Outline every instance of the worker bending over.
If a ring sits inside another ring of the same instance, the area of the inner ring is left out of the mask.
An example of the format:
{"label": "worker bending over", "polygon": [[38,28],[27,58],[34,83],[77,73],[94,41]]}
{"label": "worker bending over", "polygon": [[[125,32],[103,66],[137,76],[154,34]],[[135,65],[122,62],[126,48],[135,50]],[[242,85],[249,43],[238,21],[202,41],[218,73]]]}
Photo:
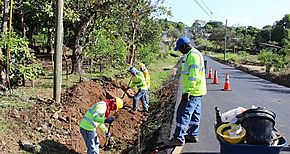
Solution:
{"label": "worker bending over", "polygon": [[105,101],[101,101],[94,104],[86,113],[80,123],[80,131],[84,139],[87,149],[87,154],[99,154],[99,139],[96,133],[96,127],[100,127],[103,132],[106,133],[106,137],[110,137],[110,133],[106,127],[104,123],[108,123],[111,124],[115,119],[113,116],[109,117],[110,111],[117,111],[123,107],[123,100],[117,97],[113,98],[115,99],[108,99]]}
{"label": "worker bending over", "polygon": [[132,77],[132,81],[127,88],[126,86],[125,89],[126,90],[128,90],[130,88],[136,87],[138,88],[138,92],[135,95],[133,99],[133,111],[137,111],[137,104],[139,100],[141,100],[144,112],[148,112],[148,105],[146,100],[147,94],[148,87],[147,89],[145,78],[142,72],[138,71],[135,67],[130,67],[129,72],[131,73]]}

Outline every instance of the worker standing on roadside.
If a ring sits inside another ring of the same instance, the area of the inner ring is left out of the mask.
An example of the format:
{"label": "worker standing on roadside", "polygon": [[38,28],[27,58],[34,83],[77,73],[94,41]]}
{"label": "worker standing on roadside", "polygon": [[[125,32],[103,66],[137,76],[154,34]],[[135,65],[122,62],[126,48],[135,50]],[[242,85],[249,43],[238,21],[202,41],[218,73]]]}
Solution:
{"label": "worker standing on roadside", "polygon": [[144,75],[146,83],[147,89],[148,87],[147,91],[147,95],[146,100],[147,104],[149,104],[149,100],[150,88],[150,75],[148,70],[145,65],[146,64],[141,63],[139,64],[140,66],[140,70]]}
{"label": "worker standing on roadside", "polygon": [[183,57],[181,72],[182,88],[182,98],[177,110],[176,122],[176,126],[174,136],[170,141],[169,144],[179,146],[185,145],[185,141],[192,142],[198,142],[199,128],[201,113],[201,102],[202,96],[206,94],[206,85],[204,64],[204,60],[202,55],[197,49],[193,48],[190,44],[190,40],[186,37],[182,37],[177,40],[176,44],[175,51],[179,50],[184,56]]}
{"label": "worker standing on roadside", "polygon": [[84,139],[87,149],[87,154],[99,154],[99,139],[96,133],[96,127],[100,127],[103,132],[106,133],[106,138],[110,137],[110,133],[106,127],[104,123],[108,123],[111,124],[115,119],[113,116],[109,117],[110,111],[114,111],[115,110],[117,111],[123,107],[123,100],[117,97],[113,98],[115,99],[108,99],[105,101],[101,101],[94,104],[86,113],[80,123],[80,131]]}
{"label": "worker standing on roadside", "polygon": [[148,87],[147,89],[146,82],[145,78],[143,74],[143,73],[139,71],[134,67],[130,67],[130,69],[129,70],[132,76],[132,81],[129,85],[129,86],[124,89],[127,90],[136,86],[138,88],[138,92],[135,95],[133,99],[133,111],[137,111],[137,104],[139,100],[141,100],[144,112],[148,112],[148,105],[146,101],[147,93]]}

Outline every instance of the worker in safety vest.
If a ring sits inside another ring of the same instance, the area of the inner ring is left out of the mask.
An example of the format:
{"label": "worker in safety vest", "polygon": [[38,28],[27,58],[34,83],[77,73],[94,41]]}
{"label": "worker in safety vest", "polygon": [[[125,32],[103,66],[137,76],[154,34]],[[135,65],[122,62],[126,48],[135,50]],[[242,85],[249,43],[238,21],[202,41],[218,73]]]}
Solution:
{"label": "worker in safety vest", "polygon": [[150,75],[148,70],[145,65],[146,64],[140,63],[139,66],[140,66],[140,70],[144,75],[146,83],[147,89],[148,87],[147,91],[147,95],[146,100],[147,104],[149,104],[149,100],[150,88]]}
{"label": "worker in safety vest", "polygon": [[184,145],[185,142],[198,142],[199,128],[201,113],[201,102],[202,96],[206,94],[206,85],[204,64],[204,60],[202,55],[197,49],[193,48],[190,44],[190,40],[186,37],[182,37],[177,40],[176,44],[175,51],[179,50],[184,56],[183,57],[181,72],[182,88],[182,98],[177,110],[176,122],[176,126],[174,136],[169,143],[178,146]]}
{"label": "worker in safety vest", "polygon": [[137,111],[137,104],[139,100],[141,100],[144,112],[148,112],[148,105],[146,100],[147,94],[148,87],[147,89],[147,87],[145,78],[142,72],[138,71],[135,67],[130,67],[130,69],[129,70],[132,76],[132,82],[130,82],[129,86],[124,89],[128,90],[130,88],[136,87],[138,88],[138,92],[135,95],[133,99],[133,111]]}
{"label": "worker in safety vest", "polygon": [[101,101],[94,104],[86,113],[80,123],[80,131],[84,139],[87,149],[87,154],[99,154],[99,139],[96,133],[96,127],[100,127],[103,132],[106,133],[106,137],[110,137],[110,133],[106,127],[104,123],[108,123],[111,124],[115,119],[113,116],[109,117],[110,111],[114,111],[115,110],[117,111],[123,107],[123,100],[117,97],[113,98],[115,99],[108,99],[105,101]]}

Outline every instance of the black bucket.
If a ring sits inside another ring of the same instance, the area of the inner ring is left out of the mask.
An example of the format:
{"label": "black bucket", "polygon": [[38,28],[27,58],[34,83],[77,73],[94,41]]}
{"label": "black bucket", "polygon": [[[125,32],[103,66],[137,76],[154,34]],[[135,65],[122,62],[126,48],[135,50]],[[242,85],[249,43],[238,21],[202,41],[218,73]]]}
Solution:
{"label": "black bucket", "polygon": [[272,144],[271,143],[271,135],[275,124],[275,120],[276,114],[273,112],[260,107],[259,108],[253,109],[249,109],[241,114],[239,119],[242,125],[246,130],[246,142],[249,144],[268,145]]}

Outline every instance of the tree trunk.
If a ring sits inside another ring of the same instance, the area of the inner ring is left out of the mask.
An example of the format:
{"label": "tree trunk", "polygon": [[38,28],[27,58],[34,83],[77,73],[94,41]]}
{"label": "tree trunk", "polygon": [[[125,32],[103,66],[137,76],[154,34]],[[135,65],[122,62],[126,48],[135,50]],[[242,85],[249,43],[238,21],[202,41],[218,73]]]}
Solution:
{"label": "tree trunk", "polygon": [[66,72],[66,80],[70,79],[69,78],[69,69],[68,62],[67,53],[68,49],[63,49],[63,57],[65,62]]}
{"label": "tree trunk", "polygon": [[136,52],[135,39],[137,30],[136,28],[136,24],[134,23],[132,23],[133,32],[132,37],[132,42],[130,46],[129,47],[130,52],[129,59],[129,64],[132,65],[135,63],[136,57]]}
{"label": "tree trunk", "polygon": [[20,21],[21,19],[21,23],[22,33],[23,37],[26,37],[26,32],[24,18],[24,14],[22,8],[20,11],[20,19],[21,17]]}
{"label": "tree trunk", "polygon": [[29,42],[33,47],[34,50],[36,50],[35,47],[35,40],[33,39],[33,35],[35,28],[31,23],[30,26],[29,24],[27,31],[28,29],[27,33],[27,37],[30,42]]}
{"label": "tree trunk", "polygon": [[[7,37],[8,26],[9,12],[9,0],[4,0],[4,7],[3,16],[2,27],[2,31],[4,35],[2,35],[2,39],[6,39],[3,37]],[[1,60],[0,63],[3,66],[0,66],[1,67],[0,72],[0,74],[4,73],[5,71],[5,67],[2,62]],[[6,50],[1,48],[0,49],[0,57],[4,56],[3,53]],[[3,79],[1,74],[0,76],[0,82],[3,83],[4,83],[4,77]]]}
{"label": "tree trunk", "polygon": [[7,33],[8,29],[8,25],[9,13],[9,0],[4,0],[4,7],[3,18],[2,31],[5,33]]}
{"label": "tree trunk", "polygon": [[85,19],[79,27],[79,28],[76,32],[75,43],[73,48],[72,63],[72,73],[82,74],[85,71],[82,69],[83,55],[82,50],[82,46],[80,42],[82,37],[84,36],[84,32],[85,32],[87,27],[90,23],[95,17],[95,13],[91,15],[90,14],[90,18]]}
{"label": "tree trunk", "polygon": [[51,27],[50,23],[50,19],[48,19],[47,22],[48,31],[47,32],[47,46],[46,44],[47,53],[51,53],[52,47],[52,42],[51,44],[52,36],[52,35],[50,31]]}
{"label": "tree trunk", "polygon": [[82,50],[82,46],[80,44],[80,39],[82,38],[78,37],[76,40],[75,46],[73,50],[72,61],[72,73],[82,74],[83,72],[82,67],[83,57]]}

